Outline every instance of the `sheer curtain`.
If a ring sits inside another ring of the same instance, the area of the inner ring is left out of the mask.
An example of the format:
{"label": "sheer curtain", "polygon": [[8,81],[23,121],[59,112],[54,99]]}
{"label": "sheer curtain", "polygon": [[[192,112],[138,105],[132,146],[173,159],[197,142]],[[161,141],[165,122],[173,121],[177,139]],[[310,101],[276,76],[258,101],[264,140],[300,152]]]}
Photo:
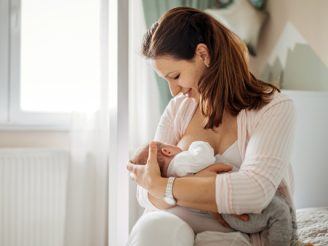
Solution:
{"label": "sheer curtain", "polygon": [[[158,121],[161,115],[160,94],[159,88],[153,71],[149,62],[141,54],[141,49],[143,37],[146,31],[146,26],[143,8],[142,5],[142,0],[134,0],[130,2],[130,19],[129,21],[130,25],[129,62],[130,71],[129,94],[129,108],[130,142],[129,146],[130,156],[137,147],[148,142],[153,139]],[[130,209],[131,213],[130,218],[130,230],[142,212],[142,208],[138,204],[136,200],[136,186],[134,182],[130,182]],[[166,83],[164,80],[162,83]]]}
{"label": "sheer curtain", "polygon": [[[105,103],[99,111],[93,113],[81,112],[74,112],[72,115],[72,122],[70,134],[70,149],[71,163],[68,181],[67,206],[66,219],[65,246],[77,246],[106,245],[107,235],[107,209],[108,189],[107,185],[108,179],[108,162],[109,140],[109,122],[106,110]],[[106,99],[102,98],[104,104]]]}
{"label": "sheer curtain", "polygon": [[[149,61],[142,56],[141,51],[143,36],[146,32],[146,26],[142,4],[142,0],[131,1],[130,14],[130,58],[130,82],[129,86],[130,96],[130,126],[131,132],[130,147],[132,150],[144,143],[145,143],[151,140],[155,134],[156,126],[161,114],[159,95],[160,94],[154,72]],[[167,84],[164,80],[163,83]]]}
{"label": "sheer curtain", "polygon": [[[128,0],[96,0],[101,2],[100,12],[100,26],[99,79],[96,74],[89,92],[93,100],[97,100],[98,107],[92,110],[81,107],[71,114],[71,128],[69,133],[71,158],[68,183],[65,234],[65,246],[87,246],[124,245],[128,234],[129,212],[128,207],[129,177],[125,167],[128,159],[128,80],[127,71],[128,55],[127,57],[128,42],[126,37],[128,33]],[[86,101],[91,99],[86,97]],[[74,94],[71,99],[74,100]]]}

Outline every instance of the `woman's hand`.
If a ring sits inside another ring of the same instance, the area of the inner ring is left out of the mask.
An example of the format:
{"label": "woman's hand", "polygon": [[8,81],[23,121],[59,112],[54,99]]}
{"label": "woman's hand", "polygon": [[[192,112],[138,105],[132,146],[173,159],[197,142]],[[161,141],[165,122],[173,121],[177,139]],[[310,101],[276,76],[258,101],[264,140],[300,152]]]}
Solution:
{"label": "woman's hand", "polygon": [[[212,165],[211,165],[206,168],[203,169],[194,175],[195,176],[201,177],[208,176],[215,176],[220,173],[232,171],[232,166],[228,164],[221,163],[217,163]],[[230,228],[229,224],[227,223],[219,213],[211,213],[214,218],[222,225],[228,228]],[[249,216],[246,214],[242,214],[244,215],[233,215],[236,217],[241,220],[246,222],[247,221],[249,220]]]}
{"label": "woman's hand", "polygon": [[195,174],[194,176],[201,177],[215,176],[219,173],[231,171],[232,170],[232,166],[228,164],[220,163],[216,163],[211,165],[206,168],[203,169]]}
{"label": "woman's hand", "polygon": [[150,190],[157,180],[161,179],[161,174],[158,162],[157,161],[157,146],[156,142],[151,142],[149,145],[149,154],[148,158],[147,163],[146,165],[139,165],[133,164],[129,162],[127,165],[127,169],[130,173],[130,177],[139,185],[148,190]]}

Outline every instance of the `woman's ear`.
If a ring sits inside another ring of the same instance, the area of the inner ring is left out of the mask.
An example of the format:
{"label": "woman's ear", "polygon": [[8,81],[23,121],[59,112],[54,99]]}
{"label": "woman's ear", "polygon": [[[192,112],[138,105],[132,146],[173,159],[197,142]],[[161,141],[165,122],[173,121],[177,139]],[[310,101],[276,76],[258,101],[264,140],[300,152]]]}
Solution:
{"label": "woman's ear", "polygon": [[200,57],[200,58],[206,67],[209,67],[210,65],[210,56],[208,48],[205,44],[201,43],[197,45],[196,50],[195,52],[198,57]]}

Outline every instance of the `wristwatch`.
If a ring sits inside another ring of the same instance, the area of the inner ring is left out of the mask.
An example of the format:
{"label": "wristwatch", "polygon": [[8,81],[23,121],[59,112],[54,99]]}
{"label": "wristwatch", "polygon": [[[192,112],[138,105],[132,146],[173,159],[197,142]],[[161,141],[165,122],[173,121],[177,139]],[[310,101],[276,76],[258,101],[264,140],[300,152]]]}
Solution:
{"label": "wristwatch", "polygon": [[173,185],[175,178],[176,177],[169,177],[168,180],[165,193],[164,196],[164,201],[168,204],[174,206],[172,205],[176,205],[176,200],[173,195]]}

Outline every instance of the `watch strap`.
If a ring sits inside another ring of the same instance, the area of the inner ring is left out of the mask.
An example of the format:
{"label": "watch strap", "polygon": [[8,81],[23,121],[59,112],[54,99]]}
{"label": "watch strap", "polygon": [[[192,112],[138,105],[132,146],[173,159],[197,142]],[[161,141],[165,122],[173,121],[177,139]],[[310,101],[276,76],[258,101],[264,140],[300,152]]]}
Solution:
{"label": "watch strap", "polygon": [[173,198],[174,200],[173,191],[173,184],[175,180],[176,177],[169,177],[168,180],[166,187],[165,193],[165,197]]}

